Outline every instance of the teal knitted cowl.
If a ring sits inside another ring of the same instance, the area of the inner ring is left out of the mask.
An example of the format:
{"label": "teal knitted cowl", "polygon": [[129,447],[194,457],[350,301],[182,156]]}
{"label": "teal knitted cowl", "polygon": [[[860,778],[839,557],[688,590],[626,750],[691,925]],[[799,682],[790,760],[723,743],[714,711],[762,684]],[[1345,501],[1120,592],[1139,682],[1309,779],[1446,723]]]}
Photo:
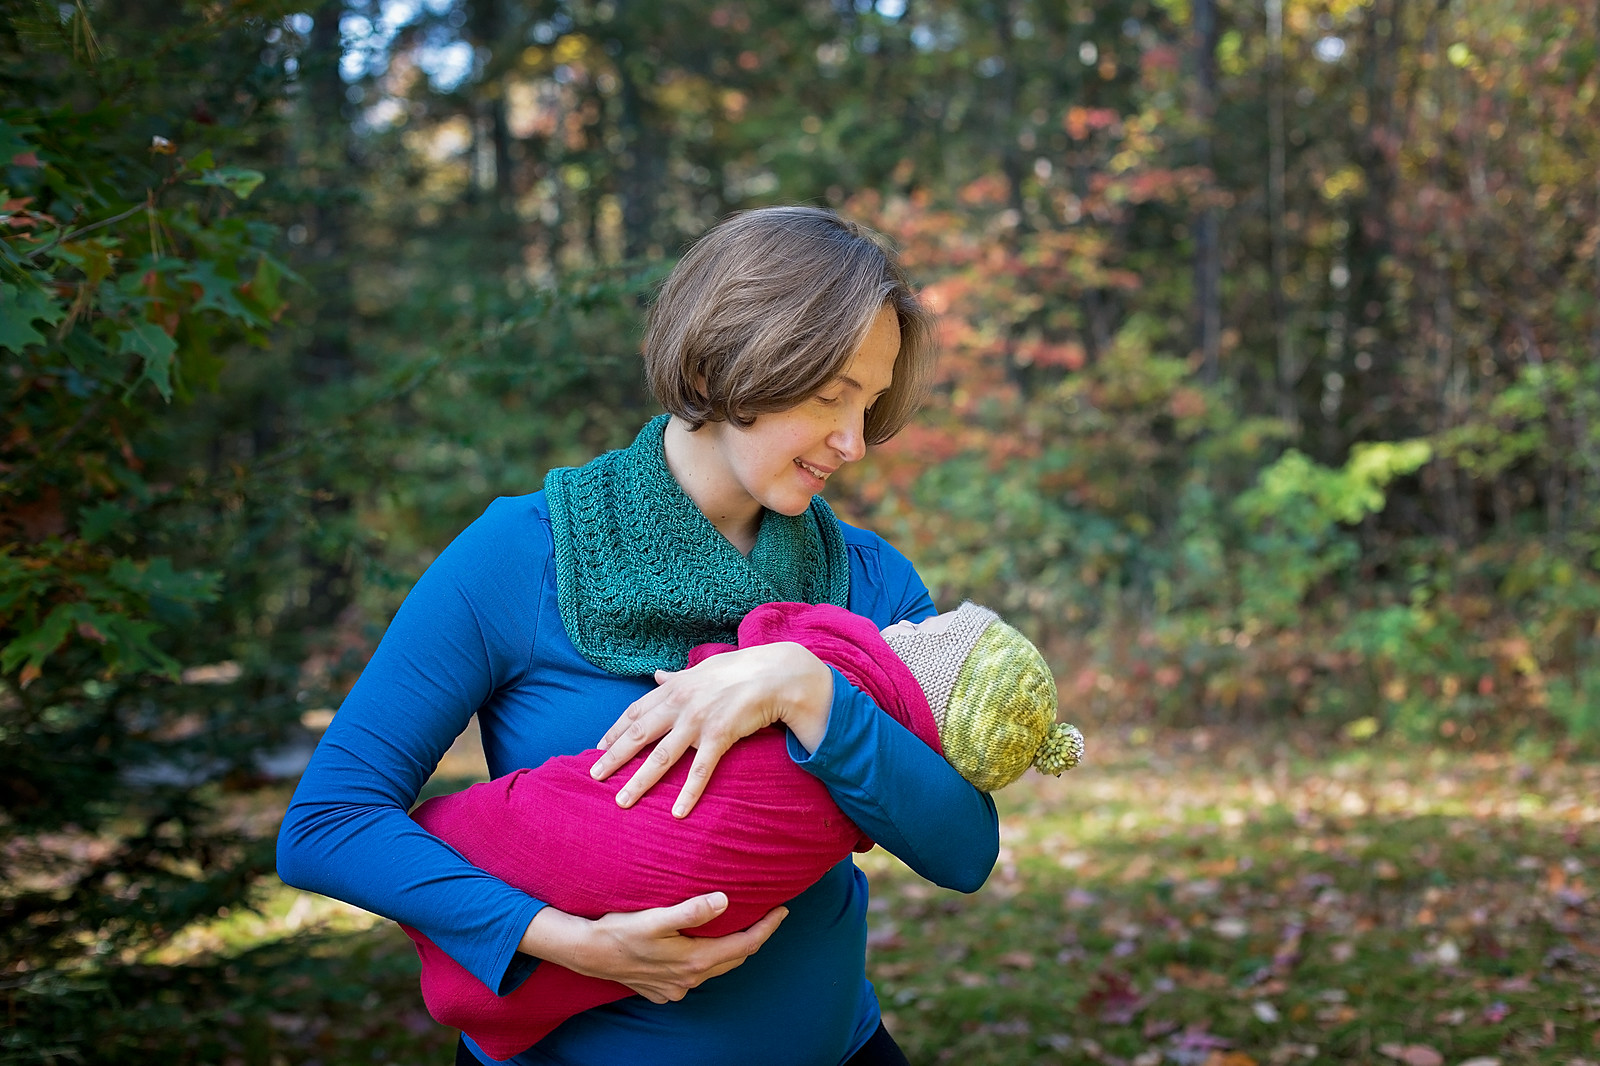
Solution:
{"label": "teal knitted cowl", "polygon": [[849,564],[838,520],[822,497],[813,497],[809,509],[795,518],[765,510],[756,543],[746,558],[708,520],[679,486],[666,465],[663,443],[669,416],[663,414],[646,424],[631,447],[606,453],[579,468],[556,468],[547,475],[545,487],[551,521],[560,614],[569,638],[582,657],[614,675],[633,676],[683,668],[690,648],[706,642],[735,643],[738,624],[745,614],[763,603],[781,601],[848,605]]}

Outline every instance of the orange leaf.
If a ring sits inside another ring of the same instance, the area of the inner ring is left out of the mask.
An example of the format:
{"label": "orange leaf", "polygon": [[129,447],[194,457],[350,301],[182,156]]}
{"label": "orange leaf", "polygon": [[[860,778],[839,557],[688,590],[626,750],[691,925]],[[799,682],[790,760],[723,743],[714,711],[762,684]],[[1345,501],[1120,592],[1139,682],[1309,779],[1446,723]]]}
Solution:
{"label": "orange leaf", "polygon": [[1204,1066],[1257,1066],[1256,1060],[1243,1052],[1233,1051],[1213,1051],[1204,1061]]}

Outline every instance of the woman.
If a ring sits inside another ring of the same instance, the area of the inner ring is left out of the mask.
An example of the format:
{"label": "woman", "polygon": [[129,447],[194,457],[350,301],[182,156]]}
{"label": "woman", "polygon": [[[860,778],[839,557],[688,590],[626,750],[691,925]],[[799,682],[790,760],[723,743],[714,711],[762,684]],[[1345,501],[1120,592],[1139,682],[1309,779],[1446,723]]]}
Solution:
{"label": "woman", "polygon": [[[777,722],[788,728],[790,757],[821,781],[860,829],[934,883],[972,892],[984,882],[999,849],[995,807],[942,758],[801,645],[784,643],[740,649],[681,670],[691,646],[730,641],[746,612],[768,601],[833,602],[884,626],[933,614],[930,596],[908,562],[877,536],[840,524],[819,496],[827,477],[903,427],[926,385],[931,357],[930,323],[891,257],[863,231],[820,209],[776,208],[734,216],[702,237],[669,276],[651,313],[644,348],[649,383],[668,414],[647,424],[634,445],[574,470],[552,470],[543,493],[497,501],[422,575],[324,738],[289,808],[279,840],[279,872],[286,882],[332,895],[416,928],[488,986],[508,994],[544,959],[636,990],[641,996],[582,1013],[516,1058],[517,1063],[793,1063],[802,1066],[904,1061],[884,1030],[864,969],[866,881],[849,860],[747,930],[709,939],[681,935],[721,914],[727,898],[717,891],[665,908],[586,919],[563,913],[475,868],[405,814],[442,753],[477,713],[491,776],[596,746],[607,749],[593,771],[602,779],[654,741],[656,751],[617,794],[626,808],[694,748],[673,813],[688,818],[723,752],[738,739]],[[463,1062],[485,1060],[464,1043]]]}

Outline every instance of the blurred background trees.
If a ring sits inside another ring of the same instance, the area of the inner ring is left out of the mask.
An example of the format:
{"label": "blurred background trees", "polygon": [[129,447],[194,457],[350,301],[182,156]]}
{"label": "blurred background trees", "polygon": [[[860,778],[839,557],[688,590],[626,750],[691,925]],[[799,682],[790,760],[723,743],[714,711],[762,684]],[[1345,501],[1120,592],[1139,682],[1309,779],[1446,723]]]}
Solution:
{"label": "blurred background trees", "polygon": [[1600,14],[1592,6],[1533,0],[1401,4],[1398,0],[877,0],[357,0],[185,3],[6,0],[0,7],[0,390],[0,789],[4,789],[6,998],[38,1040],[92,1031],[60,975],[98,973],[97,996],[125,995],[112,977],[196,917],[239,902],[270,860],[261,832],[228,817],[230,798],[268,784],[303,715],[334,704],[411,579],[493,496],[537,490],[547,469],[626,442],[649,411],[635,357],[647,291],[691,238],[732,210],[773,203],[823,203],[890,233],[942,321],[944,355],[936,397],[916,425],[838,483],[836,506],[904,547],[942,598],[990,601],[1051,645],[1073,713],[1122,721],[1304,721],[1322,729],[1391,730],[1463,744],[1530,734],[1577,745],[1599,739],[1600,189]]}

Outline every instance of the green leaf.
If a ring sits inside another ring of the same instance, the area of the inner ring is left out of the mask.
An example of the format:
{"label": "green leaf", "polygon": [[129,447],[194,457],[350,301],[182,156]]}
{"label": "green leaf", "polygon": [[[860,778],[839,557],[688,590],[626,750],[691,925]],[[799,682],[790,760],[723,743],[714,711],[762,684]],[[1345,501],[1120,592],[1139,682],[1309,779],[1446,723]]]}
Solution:
{"label": "green leaf", "polygon": [[203,571],[176,571],[167,557],[154,557],[140,564],[126,558],[119,558],[111,566],[107,574],[109,580],[122,588],[148,598],[161,598],[183,603],[201,603],[212,602],[217,598],[220,580],[216,573]]}
{"label": "green leaf", "polygon": [[0,119],[0,165],[8,164],[15,156],[32,150],[32,146],[24,138],[24,134],[38,132],[38,128],[32,125],[19,127],[11,125]]}
{"label": "green leaf", "polygon": [[44,345],[48,339],[31,324],[36,321],[43,321],[50,325],[58,323],[65,316],[66,310],[43,289],[29,288],[25,289],[0,282],[0,348],[8,348],[20,355],[28,345]]}
{"label": "green leaf", "polygon": [[43,584],[38,577],[39,571],[24,566],[21,561],[12,557],[9,548],[0,549],[0,617],[10,612],[22,597],[32,594],[36,595]]}
{"label": "green leaf", "polygon": [[118,352],[136,354],[144,359],[144,366],[140,381],[148,380],[154,385],[164,400],[170,401],[172,397],[171,370],[176,344],[158,325],[141,320],[119,334],[118,341]]}
{"label": "green leaf", "polygon": [[10,673],[24,664],[36,671],[42,667],[43,662],[65,642],[75,621],[74,614],[78,604],[64,604],[56,606],[37,629],[24,632],[0,651],[0,672]]}
{"label": "green leaf", "polygon": [[127,509],[109,502],[102,502],[81,512],[77,530],[86,542],[93,543],[100,541],[124,525],[131,516]]}
{"label": "green leaf", "polygon": [[280,292],[280,283],[285,274],[272,257],[262,255],[255,274],[250,283],[250,292],[255,301],[269,317],[284,307],[285,301]]}
{"label": "green leaf", "polygon": [[81,601],[58,605],[37,629],[25,633],[0,652],[0,671],[7,672],[22,668],[25,684],[29,674],[37,676],[46,660],[63,646],[75,631],[85,640],[99,646],[103,660],[115,671],[153,672],[177,680],[180,664],[154,646],[150,638],[162,628],[153,622],[116,613],[104,613]]}
{"label": "green leaf", "polygon": [[227,362],[218,354],[219,346],[214,340],[222,331],[220,324],[209,316],[189,315],[180,322],[177,338],[179,348],[177,357],[178,377],[175,388],[180,396],[189,396],[188,390],[214,390],[218,387],[221,371]]}
{"label": "green leaf", "polygon": [[186,168],[199,172],[211,171],[216,165],[214,156],[210,149],[204,149],[186,164]]}
{"label": "green leaf", "polygon": [[154,646],[150,638],[162,628],[152,621],[133,618],[118,614],[95,615],[94,626],[106,639],[105,657],[114,670],[156,673],[176,682],[182,668],[177,661]]}
{"label": "green leaf", "polygon": [[199,178],[191,180],[189,184],[224,188],[241,199],[247,199],[266,177],[261,171],[235,166],[225,166],[206,170]]}
{"label": "green leaf", "polygon": [[189,264],[187,269],[176,275],[176,279],[198,285],[202,291],[194,306],[196,310],[212,309],[234,318],[249,318],[249,311],[240,301],[236,292],[239,282],[220,273],[212,262],[199,259]]}

